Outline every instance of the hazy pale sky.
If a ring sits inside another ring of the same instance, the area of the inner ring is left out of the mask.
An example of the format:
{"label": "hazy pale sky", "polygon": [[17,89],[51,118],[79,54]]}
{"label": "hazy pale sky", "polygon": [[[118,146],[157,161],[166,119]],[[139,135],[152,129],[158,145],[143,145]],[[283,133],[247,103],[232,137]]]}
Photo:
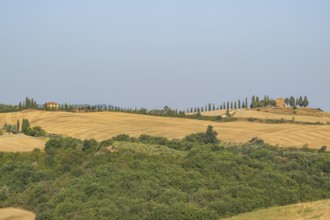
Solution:
{"label": "hazy pale sky", "polygon": [[160,108],[166,105],[177,108],[200,106],[210,102],[220,104],[228,100],[242,99],[253,95],[279,97],[307,95],[312,106],[330,110],[330,0],[276,0],[270,1],[258,0],[229,0],[225,1],[205,0],[191,0],[143,1],[129,0],[95,1],[73,0],[67,1],[57,0],[51,1],[37,0],[0,0],[0,103],[17,103],[27,96],[35,98],[40,103],[51,101],[73,103],[112,104],[124,107],[137,107]]}

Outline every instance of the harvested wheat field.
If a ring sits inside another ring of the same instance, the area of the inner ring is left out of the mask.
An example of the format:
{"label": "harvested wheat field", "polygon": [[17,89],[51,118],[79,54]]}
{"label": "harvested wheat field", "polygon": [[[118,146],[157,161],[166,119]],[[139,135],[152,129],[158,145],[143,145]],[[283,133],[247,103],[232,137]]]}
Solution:
{"label": "harvested wheat field", "polygon": [[13,208],[3,208],[1,209],[0,210],[0,220],[34,220],[35,218],[35,214],[31,212],[19,209]]}
{"label": "harvested wheat field", "polygon": [[22,134],[18,134],[16,135],[4,135],[0,136],[0,151],[9,152],[18,152],[16,151],[22,152],[26,152],[31,151],[36,148],[40,148],[38,149],[44,148],[46,140],[46,139],[37,138],[28,136]]}
{"label": "harvested wheat field", "polygon": [[[325,123],[330,122],[330,114],[326,112],[323,112],[313,109],[304,108],[296,110],[296,114],[293,113],[294,110],[291,108],[260,108],[259,111],[255,109],[246,109],[234,110],[230,110],[232,117],[237,118],[247,118],[270,119],[281,119],[290,120],[294,119],[294,121],[301,122],[321,122]],[[202,112],[201,114],[205,116],[211,116],[224,115],[226,112],[226,110],[220,110],[216,111]]]}
{"label": "harvested wheat field", "polygon": [[266,220],[304,220],[308,219],[319,220],[330,220],[330,200],[325,200],[323,201],[311,202],[279,207],[273,207],[268,209],[264,209],[253,212],[248,213],[239,215],[229,219],[231,220],[257,220],[261,219]]}
{"label": "harvested wheat field", "polygon": [[112,112],[74,113],[65,112],[35,111],[24,111],[26,112],[8,113],[0,114],[0,125],[4,123],[15,123],[19,119],[28,118],[32,126],[40,126],[50,133],[60,134],[83,139],[87,139],[94,138],[98,140],[102,140],[110,138],[115,135],[124,133],[133,136],[137,136],[142,134],[146,134],[171,138],[182,138],[187,135],[192,133],[205,131],[206,127],[211,124],[218,133],[219,139],[229,142],[245,142],[254,137],[258,137],[263,139],[268,143],[286,146],[301,146],[305,144],[318,149],[323,145],[330,146],[330,126],[326,125],[308,125],[286,124],[269,124],[249,122],[215,122],[198,120],[151,116]]}

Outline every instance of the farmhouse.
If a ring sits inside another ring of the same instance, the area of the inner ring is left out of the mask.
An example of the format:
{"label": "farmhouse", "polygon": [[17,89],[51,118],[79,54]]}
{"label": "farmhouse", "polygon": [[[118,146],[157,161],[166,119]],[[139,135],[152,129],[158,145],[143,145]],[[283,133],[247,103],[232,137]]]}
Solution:
{"label": "farmhouse", "polygon": [[282,98],[277,98],[276,101],[276,107],[279,107],[284,108],[285,106],[285,100]]}
{"label": "farmhouse", "polygon": [[48,108],[55,109],[59,108],[59,104],[55,102],[46,102],[44,105],[45,108]]}

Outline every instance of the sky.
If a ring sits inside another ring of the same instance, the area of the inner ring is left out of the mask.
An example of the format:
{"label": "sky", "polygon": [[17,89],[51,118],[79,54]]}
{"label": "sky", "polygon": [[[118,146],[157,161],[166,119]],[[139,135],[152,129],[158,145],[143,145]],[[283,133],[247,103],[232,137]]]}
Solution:
{"label": "sky", "polygon": [[270,1],[258,0],[217,0],[169,0],[165,1],[145,0],[98,0],[94,1],[76,0],[65,1],[23,0],[0,0],[0,103],[15,104],[27,97],[35,98],[40,104],[50,100],[62,103],[112,104],[123,107],[134,107],[161,108],[165,106],[182,109],[189,107],[203,106],[208,103],[218,104],[247,97],[268,95],[273,98],[295,96],[308,96],[311,106],[330,111],[330,0],[276,0]]}

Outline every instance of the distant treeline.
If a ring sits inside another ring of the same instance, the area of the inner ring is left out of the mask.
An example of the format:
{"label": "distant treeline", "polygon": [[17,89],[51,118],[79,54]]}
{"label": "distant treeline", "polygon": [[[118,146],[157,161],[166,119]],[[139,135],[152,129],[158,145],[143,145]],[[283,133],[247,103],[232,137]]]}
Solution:
{"label": "distant treeline", "polygon": [[[96,105],[82,104],[60,104],[59,107],[53,108],[47,108],[46,105],[39,104],[32,98],[26,98],[25,101],[21,102],[17,105],[10,105],[0,104],[0,112],[11,112],[24,110],[29,109],[39,109],[53,111],[62,111],[75,112],[79,111],[88,112],[107,111],[122,112],[134,113],[151,115],[172,116],[177,116],[182,117],[189,113],[198,113],[210,111],[221,110],[227,110],[227,116],[230,110],[266,107],[276,107],[276,100],[266,96],[262,99],[257,96],[253,96],[250,102],[248,102],[248,98],[241,100],[223,102],[222,104],[218,105],[211,103],[204,105],[206,106],[188,108],[185,110],[172,109],[166,105],[163,109],[155,109],[149,110],[146,108],[125,108],[112,105],[100,104]],[[296,98],[293,96],[284,99],[285,105],[289,107],[305,107],[309,106],[309,101],[306,96],[302,97],[302,96]]]}
{"label": "distant treeline", "polygon": [[[257,96],[253,96],[250,102],[248,102],[248,98],[243,99],[245,100],[240,100],[223,102],[222,104],[218,105],[217,105],[213,103],[206,104],[205,106],[188,108],[186,109],[186,113],[194,113],[211,111],[222,110],[228,110],[245,109],[250,108],[271,107],[276,107],[276,100],[271,98],[268,96],[264,96],[263,100]],[[288,107],[308,107],[309,105],[309,101],[307,97],[307,96],[296,98],[293,96],[284,99],[285,105]]]}

